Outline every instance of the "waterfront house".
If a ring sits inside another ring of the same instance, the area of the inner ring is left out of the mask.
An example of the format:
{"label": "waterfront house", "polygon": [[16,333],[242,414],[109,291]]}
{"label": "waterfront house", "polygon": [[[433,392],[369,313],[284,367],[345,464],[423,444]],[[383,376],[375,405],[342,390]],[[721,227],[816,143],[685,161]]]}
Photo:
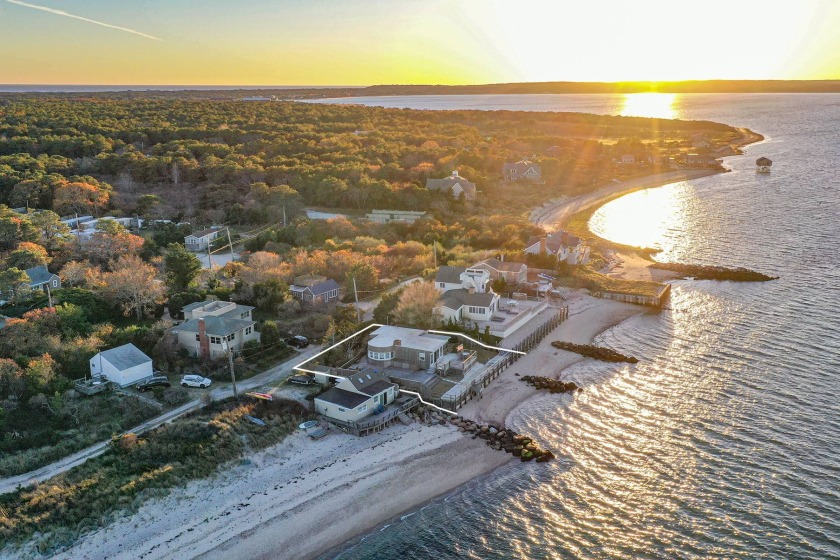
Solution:
{"label": "waterfront house", "polygon": [[426,216],[426,212],[420,211],[386,210],[372,210],[370,213],[366,214],[366,218],[372,222],[381,223],[412,223]]}
{"label": "waterfront house", "polygon": [[152,359],[134,345],[130,343],[121,346],[100,352],[89,360],[91,377],[103,377],[112,382],[124,387],[134,384],[145,378],[153,376]]}
{"label": "waterfront house", "polygon": [[690,153],[685,156],[686,165],[696,167],[715,167],[720,165],[720,161],[713,156],[704,154]]}
{"label": "waterfront house", "polygon": [[382,326],[371,333],[367,346],[367,361],[375,367],[397,367],[407,369],[428,369],[435,365],[444,354],[448,339],[447,335],[440,335],[421,330],[394,326]]}
{"label": "waterfront house", "polygon": [[290,287],[290,293],[296,299],[307,305],[314,306],[319,306],[328,305],[334,303],[338,300],[340,288],[336,281],[323,276],[311,275],[305,275],[294,278],[294,282]]}
{"label": "waterfront house", "polygon": [[582,239],[567,232],[560,230],[543,237],[533,236],[526,243],[525,252],[529,254],[554,254],[560,262],[565,262],[571,265],[579,265],[588,263],[591,248],[584,244]]}
{"label": "waterfront house", "polygon": [[499,307],[499,296],[491,291],[489,285],[491,276],[489,271],[482,267],[473,267],[467,268],[446,266],[440,268],[435,278],[435,286],[441,293],[436,310],[444,322],[452,320],[458,322],[468,319],[479,321],[488,321]]}
{"label": "waterfront house", "polygon": [[527,272],[528,268],[526,264],[517,262],[504,261],[494,258],[476,263],[472,268],[488,270],[491,280],[496,280],[503,278],[508,285],[513,286],[527,281]]}
{"label": "waterfront house", "polygon": [[207,250],[211,243],[222,235],[223,228],[219,226],[214,226],[207,229],[195,232],[185,237],[185,246],[187,249],[195,252]]}
{"label": "waterfront house", "polygon": [[364,418],[380,411],[395,401],[398,394],[398,386],[388,380],[383,372],[367,369],[344,377],[334,387],[315,397],[314,402],[315,410],[329,419],[341,422],[350,422],[355,423]]}
{"label": "waterfront house", "polygon": [[541,167],[537,164],[525,159],[513,163],[507,163],[503,164],[503,177],[506,182],[515,182],[519,180],[527,180],[533,182],[538,182],[542,180]]}
{"label": "waterfront house", "polygon": [[475,184],[460,176],[456,169],[449,177],[442,179],[427,179],[426,184],[426,188],[430,190],[436,190],[450,194],[454,198],[458,198],[462,197],[466,200],[475,200],[477,190]]}
{"label": "waterfront house", "polygon": [[635,164],[635,158],[634,154],[623,154],[620,158],[620,163],[625,164]]}
{"label": "waterfront house", "polygon": [[59,289],[61,286],[61,281],[59,276],[48,271],[47,267],[43,265],[34,267],[25,270],[25,272],[29,278],[29,286],[32,291],[39,290],[45,291]]}
{"label": "waterfront house", "polygon": [[252,315],[253,307],[222,301],[204,301],[188,305],[183,308],[186,321],[170,330],[177,338],[180,346],[188,350],[191,356],[214,359],[225,355],[231,350],[236,356],[241,352],[245,343],[251,340],[259,340],[259,334],[256,330]]}

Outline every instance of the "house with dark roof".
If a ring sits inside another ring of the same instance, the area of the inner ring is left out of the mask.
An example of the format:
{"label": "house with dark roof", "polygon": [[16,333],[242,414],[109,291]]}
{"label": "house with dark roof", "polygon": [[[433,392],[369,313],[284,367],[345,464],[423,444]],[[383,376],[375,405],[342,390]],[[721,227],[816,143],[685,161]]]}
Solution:
{"label": "house with dark roof", "polygon": [[43,265],[27,269],[25,271],[29,278],[29,286],[31,290],[40,290],[47,291],[47,289],[53,290],[61,288],[61,281],[59,276],[48,271],[47,267]]}
{"label": "house with dark roof", "polygon": [[213,241],[220,237],[224,229],[220,226],[214,226],[203,230],[192,233],[184,238],[185,242],[185,246],[188,250],[195,251],[203,251],[207,249]]}
{"label": "house with dark roof", "polygon": [[452,320],[458,322],[468,319],[481,321],[489,320],[494,312],[498,310],[499,296],[489,287],[490,273],[485,269],[478,267],[467,268],[446,266],[439,269],[435,278],[435,286],[441,293],[436,310],[444,321]]}
{"label": "house with dark roof", "polygon": [[540,182],[542,178],[540,165],[525,159],[512,163],[503,163],[503,177],[506,182],[515,182],[521,180],[527,180],[533,182]]}
{"label": "house with dark roof", "polygon": [[560,262],[565,262],[572,265],[579,265],[588,262],[590,255],[591,248],[584,244],[582,239],[565,231],[560,230],[543,237],[535,236],[530,237],[526,243],[525,248],[525,252],[529,254],[554,254]]}
{"label": "house with dark roof", "polygon": [[92,377],[104,378],[123,387],[129,386],[153,375],[152,359],[134,345],[130,343],[122,346],[103,351],[98,353],[90,359],[90,372]]}
{"label": "house with dark roof", "polygon": [[255,330],[256,323],[252,319],[253,307],[222,301],[204,301],[186,305],[183,310],[186,321],[169,330],[176,336],[180,346],[186,349],[193,356],[213,359],[225,356],[230,350],[237,356],[242,350],[245,343],[251,340],[259,341],[259,333]]}
{"label": "house with dark roof", "polygon": [[334,387],[319,395],[314,400],[315,410],[329,419],[337,420],[343,422],[356,422],[376,412],[383,410],[385,406],[394,403],[398,393],[398,386],[394,383],[390,382],[383,372],[366,369],[343,378]]}
{"label": "house with dark roof", "polygon": [[305,304],[313,306],[320,306],[335,303],[339,299],[340,286],[335,280],[327,278],[323,276],[306,275],[294,278],[294,283],[289,288],[292,296]]}
{"label": "house with dark roof", "polygon": [[449,177],[441,179],[427,179],[426,184],[426,189],[441,191],[449,194],[454,198],[462,197],[466,200],[475,200],[477,191],[476,185],[459,175],[456,169]]}
{"label": "house with dark roof", "polygon": [[513,286],[527,281],[527,274],[528,268],[526,264],[517,262],[498,260],[500,259],[493,258],[474,264],[473,268],[480,268],[488,271],[492,280],[504,279],[507,285]]}

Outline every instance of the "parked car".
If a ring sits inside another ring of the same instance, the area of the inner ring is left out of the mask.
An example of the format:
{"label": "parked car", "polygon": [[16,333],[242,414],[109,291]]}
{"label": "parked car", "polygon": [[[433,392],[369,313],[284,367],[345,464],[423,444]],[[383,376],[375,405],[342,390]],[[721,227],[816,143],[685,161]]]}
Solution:
{"label": "parked car", "polygon": [[157,387],[162,387],[167,388],[171,386],[171,384],[167,377],[161,376],[155,376],[142,381],[136,386],[137,390],[143,392],[151,390]]}
{"label": "parked car", "polygon": [[307,338],[303,336],[299,335],[295,335],[284,340],[287,345],[298,348],[304,348],[308,346],[309,342]]}
{"label": "parked car", "polygon": [[212,383],[211,379],[203,377],[199,375],[184,375],[181,380],[181,385],[184,387],[193,387],[206,388]]}
{"label": "parked car", "polygon": [[294,375],[289,378],[289,382],[293,384],[302,385],[310,385],[315,383],[315,378],[311,375]]}

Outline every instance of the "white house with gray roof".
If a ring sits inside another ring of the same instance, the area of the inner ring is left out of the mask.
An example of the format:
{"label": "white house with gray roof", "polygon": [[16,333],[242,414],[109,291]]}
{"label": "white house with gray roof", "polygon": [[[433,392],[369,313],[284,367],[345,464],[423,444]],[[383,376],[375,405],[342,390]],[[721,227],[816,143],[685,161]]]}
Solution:
{"label": "white house with gray roof", "polygon": [[441,293],[436,309],[444,322],[452,321],[459,322],[468,319],[478,321],[485,321],[490,320],[494,312],[498,311],[499,305],[499,296],[493,292],[489,286],[490,280],[490,272],[483,268],[473,267],[469,268],[444,266],[439,269],[435,279],[435,286]]}
{"label": "white house with gray roof", "polygon": [[134,345],[130,343],[125,345],[100,352],[90,359],[90,372],[92,377],[103,377],[123,387],[131,385],[153,375],[152,359]]}
{"label": "white house with gray roof", "polygon": [[32,290],[40,289],[46,292],[48,288],[51,290],[59,289],[61,286],[61,282],[60,277],[56,274],[49,272],[46,266],[42,265],[24,270],[30,280],[29,285]]}
{"label": "white house with gray roof", "polygon": [[245,343],[251,340],[259,340],[259,334],[256,330],[256,323],[252,319],[253,307],[224,301],[204,301],[187,305],[183,309],[185,322],[172,328],[170,332],[176,335],[179,345],[186,349],[193,356],[213,359],[225,356],[230,349],[235,355],[241,352]]}
{"label": "white house with gray roof", "polygon": [[398,386],[388,380],[382,371],[365,370],[348,376],[338,382],[336,386],[314,398],[315,410],[328,418],[345,422],[356,422],[374,413],[380,407],[384,407],[394,402],[398,393]]}
{"label": "white house with gray roof", "polygon": [[541,166],[526,159],[513,163],[505,163],[503,166],[503,172],[504,180],[508,182],[515,182],[521,180],[526,180],[534,182],[538,182],[542,180]]}
{"label": "white house with gray roof", "polygon": [[466,200],[475,200],[477,190],[475,184],[460,176],[456,169],[450,176],[442,179],[427,179],[426,184],[426,189],[441,191],[449,194],[454,198],[462,197]]}
{"label": "white house with gray roof", "polygon": [[214,240],[221,236],[223,229],[221,226],[214,226],[191,234],[185,237],[185,246],[188,250],[195,251],[202,251],[207,249]]}
{"label": "white house with gray roof", "polygon": [[370,364],[376,367],[398,367],[408,369],[427,369],[433,366],[445,353],[445,348],[448,342],[448,336],[430,333],[422,330],[395,326],[382,326],[371,333],[367,346],[367,359]]}

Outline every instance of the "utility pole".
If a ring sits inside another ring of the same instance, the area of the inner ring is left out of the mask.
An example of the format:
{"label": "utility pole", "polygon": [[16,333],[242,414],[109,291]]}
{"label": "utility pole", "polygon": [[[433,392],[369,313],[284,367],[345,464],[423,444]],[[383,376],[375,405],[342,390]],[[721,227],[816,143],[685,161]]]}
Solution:
{"label": "utility pole", "polygon": [[353,284],[355,299],[356,306],[357,322],[361,322],[361,319],[359,305],[358,294],[355,276],[352,277],[353,281]]}
{"label": "utility pole", "polygon": [[282,206],[283,212],[283,222],[284,228],[287,227],[286,209],[285,205]]}
{"label": "utility pole", "polygon": [[234,398],[238,400],[238,392],[237,390],[235,374],[233,358],[233,351],[229,344],[226,343],[225,346],[227,350],[228,357],[232,384]]}
{"label": "utility pole", "polygon": [[207,250],[208,262],[209,270],[212,272],[213,267],[212,262],[212,260],[210,248],[210,242],[208,242],[207,246]]}
{"label": "utility pole", "polygon": [[53,302],[50,287],[48,282],[47,284],[45,284],[48,296],[49,307],[52,308],[53,306]]}
{"label": "utility pole", "polygon": [[434,264],[434,268],[437,268],[437,264],[436,245],[436,240],[433,240],[433,246]]}
{"label": "utility pole", "polygon": [[231,258],[231,263],[234,259],[234,255],[230,233],[228,227],[226,227],[226,231],[229,243],[230,254]]}

